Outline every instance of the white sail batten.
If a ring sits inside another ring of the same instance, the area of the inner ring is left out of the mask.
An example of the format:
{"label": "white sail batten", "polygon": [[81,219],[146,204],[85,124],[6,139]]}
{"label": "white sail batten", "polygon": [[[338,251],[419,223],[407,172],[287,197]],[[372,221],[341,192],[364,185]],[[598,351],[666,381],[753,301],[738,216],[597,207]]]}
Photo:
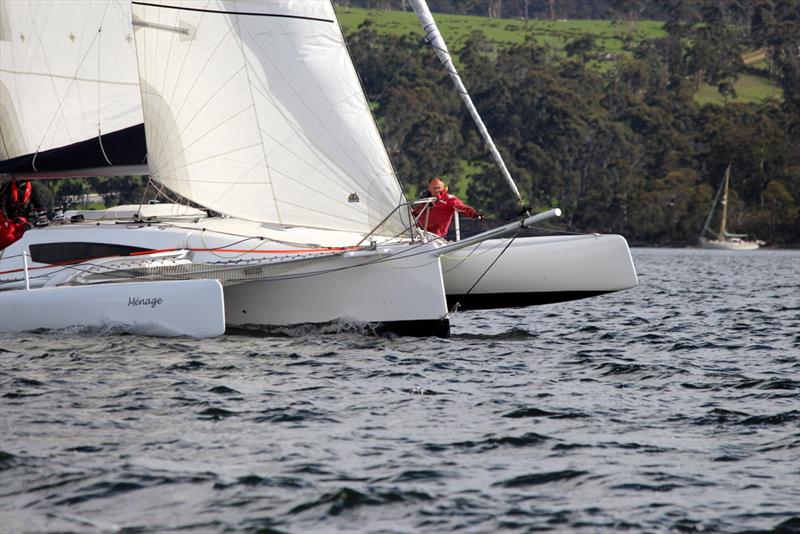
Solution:
{"label": "white sail batten", "polygon": [[[71,0],[67,2],[51,0],[24,1],[2,0],[0,4],[0,161],[70,145],[142,123],[136,60],[130,17],[129,1],[121,0]],[[110,166],[116,162],[106,161]]]}
{"label": "white sail batten", "polygon": [[466,106],[480,133],[507,182],[518,199],[524,206],[524,202],[514,181],[476,108],[457,71],[451,57],[446,44],[430,11],[425,0],[408,0],[417,16],[426,34],[425,38],[435,52],[439,60],[444,66]]}
{"label": "white sail batten", "polygon": [[[403,193],[376,127],[329,0],[208,0],[203,2],[184,0],[133,1],[133,15],[151,176],[174,191],[202,205],[228,215],[265,223],[323,228],[368,233],[404,201]],[[384,232],[402,233],[403,223],[398,212],[383,227]]]}

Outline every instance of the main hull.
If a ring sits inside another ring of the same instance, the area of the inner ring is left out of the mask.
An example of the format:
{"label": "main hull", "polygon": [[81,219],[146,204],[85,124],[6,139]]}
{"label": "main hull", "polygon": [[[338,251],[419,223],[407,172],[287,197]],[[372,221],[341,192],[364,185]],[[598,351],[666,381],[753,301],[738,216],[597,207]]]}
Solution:
{"label": "main hull", "polygon": [[[175,224],[157,223],[115,224],[111,222],[65,225],[29,230],[21,240],[0,252],[0,293],[20,295],[20,306],[30,305],[20,313],[34,313],[41,303],[20,293],[25,284],[22,253],[33,254],[29,261],[29,284],[63,296],[64,285],[91,284],[113,288],[119,281],[204,278],[219,279],[224,287],[224,313],[227,326],[237,330],[257,330],[264,327],[331,323],[362,325],[407,335],[448,335],[449,324],[441,270],[434,244],[386,243],[379,247],[333,247],[332,243],[357,243],[358,237],[305,229],[272,228],[233,219],[208,218]],[[51,327],[48,323],[25,322],[25,329]],[[190,317],[198,311],[188,305],[183,313]]]}
{"label": "main hull", "polygon": [[396,332],[410,334],[417,330],[423,335],[446,335],[446,309],[440,263],[424,252],[434,248],[430,245],[405,246],[348,254],[293,271],[287,275],[227,287],[225,291],[227,324],[240,329],[258,329],[262,326],[277,326],[336,321],[344,323],[368,323]]}
{"label": "main hull", "polygon": [[756,241],[747,241],[737,238],[726,240],[711,240],[704,238],[700,238],[700,243],[702,248],[716,250],[745,251],[750,251],[759,249],[760,243]]}
{"label": "main hull", "polygon": [[594,235],[527,237],[514,239],[509,245],[509,239],[492,239],[471,247],[442,256],[442,266],[448,305],[459,304],[459,309],[481,309],[526,306],[578,299],[635,287],[638,280],[627,243],[620,235]]}

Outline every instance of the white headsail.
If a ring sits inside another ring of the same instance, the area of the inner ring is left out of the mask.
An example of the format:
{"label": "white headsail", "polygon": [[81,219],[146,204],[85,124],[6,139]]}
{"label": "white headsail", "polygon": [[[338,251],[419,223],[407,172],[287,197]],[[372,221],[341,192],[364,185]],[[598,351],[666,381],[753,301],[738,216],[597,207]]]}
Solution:
{"label": "white headsail", "polygon": [[[182,196],[225,214],[256,221],[361,232],[369,232],[405,199],[370,111],[329,0],[209,0],[202,2],[183,0],[133,1],[133,12],[151,176]],[[404,226],[398,213],[385,224],[384,232],[401,232]]]}
{"label": "white headsail", "polygon": [[105,154],[101,136],[142,124],[142,117],[129,3],[123,0],[26,1],[1,0],[0,5],[0,161],[29,155],[27,169],[35,173],[48,165],[37,159],[42,153],[95,139],[90,151],[101,161],[74,162],[78,165],[114,165],[120,163],[108,150]]}
{"label": "white headsail", "polygon": [[425,0],[409,0],[426,34],[425,39],[431,46],[439,59],[446,68],[455,86],[462,98],[492,155],[512,190],[521,203],[524,204],[518,189],[477,110],[474,105],[455,67],[445,42],[429,9]]}

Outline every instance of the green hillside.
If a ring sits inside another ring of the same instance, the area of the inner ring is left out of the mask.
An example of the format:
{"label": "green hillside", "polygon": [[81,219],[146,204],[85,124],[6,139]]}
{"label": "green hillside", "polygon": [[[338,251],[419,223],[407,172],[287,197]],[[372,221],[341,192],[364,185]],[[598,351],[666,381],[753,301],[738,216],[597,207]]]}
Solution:
{"label": "green hillside", "polygon": [[[623,50],[624,41],[630,32],[629,26],[601,20],[574,20],[558,21],[530,20],[526,27],[524,21],[516,19],[498,19],[483,17],[442,14],[436,14],[436,20],[451,49],[458,50],[473,31],[481,31],[490,39],[499,44],[511,44],[522,43],[531,38],[539,44],[562,50],[570,41],[587,34],[595,36],[598,49],[607,53],[617,53]],[[409,33],[422,33],[416,17],[412,12],[406,12],[386,10],[369,10],[361,8],[340,8],[336,10],[340,21],[346,32],[355,31],[368,17],[373,23],[373,28],[380,32],[401,35]],[[635,37],[639,39],[660,37],[666,35],[660,22],[652,21],[641,21],[633,27]]]}
{"label": "green hillside", "polygon": [[[559,54],[565,55],[565,47],[571,42],[585,35],[594,37],[595,54],[596,60],[590,60],[590,66],[603,72],[613,66],[613,59],[627,55],[625,43],[666,36],[661,21],[643,20],[633,24],[602,20],[529,20],[527,25],[520,19],[497,19],[484,17],[442,14],[435,14],[437,22],[453,53],[462,48],[471,32],[480,31],[499,46],[522,43],[529,39],[541,45],[549,47]],[[416,17],[411,11],[377,10],[337,7],[337,15],[346,33],[354,32],[367,18],[371,21],[373,29],[381,33],[400,35],[411,33],[423,35]],[[757,102],[769,98],[781,98],[781,92],[774,83],[763,77],[743,74],[734,85],[736,96],[727,100],[727,102]],[[699,89],[695,99],[700,104],[712,103],[721,104],[726,102],[715,86],[703,85]]]}

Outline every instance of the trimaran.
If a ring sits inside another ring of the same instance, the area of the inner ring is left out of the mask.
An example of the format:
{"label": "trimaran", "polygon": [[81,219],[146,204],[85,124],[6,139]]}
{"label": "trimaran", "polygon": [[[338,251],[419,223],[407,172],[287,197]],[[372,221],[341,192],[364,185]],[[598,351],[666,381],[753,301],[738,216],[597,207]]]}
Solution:
{"label": "trimaran", "polygon": [[[35,179],[148,174],[152,183],[204,209],[173,203],[120,207],[99,211],[68,212],[61,223],[30,230],[0,253],[0,333],[77,326],[111,326],[127,331],[161,335],[211,336],[235,329],[346,321],[373,324],[405,335],[448,335],[449,307],[458,302],[463,308],[507,307],[568,300],[634,287],[638,283],[626,241],[618,235],[516,237],[524,228],[558,214],[557,208],[451,243],[418,230],[374,121],[330,1],[92,0],[21,2],[2,0],[0,6],[0,171],[4,178]],[[522,199],[452,64],[445,44],[424,1],[411,0],[429,42],[445,64],[515,195]]]}

